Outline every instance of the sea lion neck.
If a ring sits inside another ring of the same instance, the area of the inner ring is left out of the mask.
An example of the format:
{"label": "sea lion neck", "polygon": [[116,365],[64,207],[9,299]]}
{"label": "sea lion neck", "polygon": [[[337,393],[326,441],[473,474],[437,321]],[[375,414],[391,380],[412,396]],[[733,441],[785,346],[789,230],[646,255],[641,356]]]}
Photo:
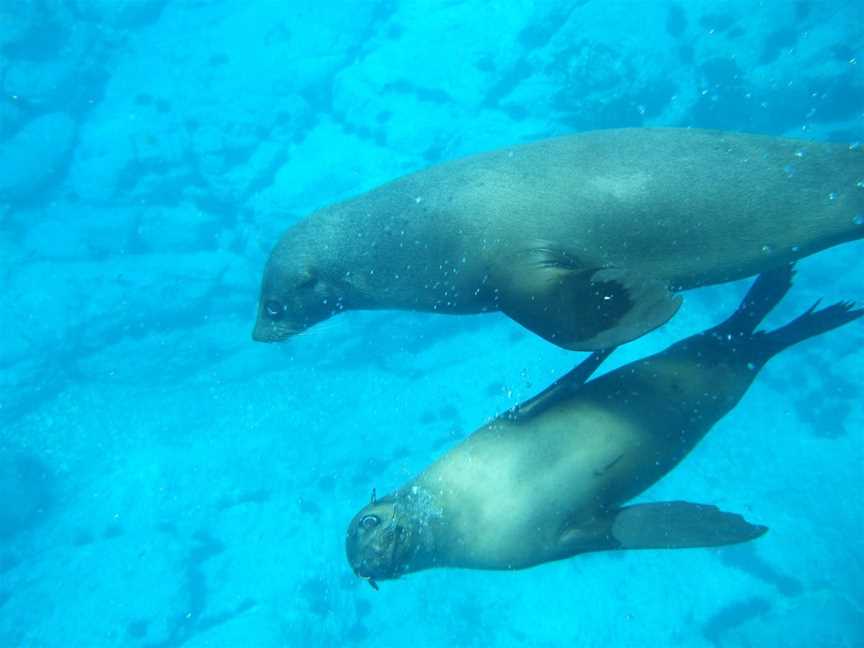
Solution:
{"label": "sea lion neck", "polygon": [[406,574],[442,565],[441,560],[442,554],[438,539],[438,527],[442,526],[444,514],[443,508],[431,492],[416,484],[410,484],[395,493],[397,525],[401,528],[399,554],[399,574]]}
{"label": "sea lion neck", "polygon": [[[380,190],[322,209],[306,219],[304,236],[292,244],[291,248],[309,250],[319,265],[325,265],[331,282],[339,288],[343,307],[350,309],[400,308],[433,312],[478,312],[473,302],[481,303],[485,297],[472,278],[481,273],[473,264],[482,263],[478,255],[466,256],[452,239],[457,235],[446,221],[439,206],[416,202],[408,188],[393,193]],[[429,231],[428,222],[440,220],[440,231]],[[466,308],[459,296],[471,294],[472,305]]]}

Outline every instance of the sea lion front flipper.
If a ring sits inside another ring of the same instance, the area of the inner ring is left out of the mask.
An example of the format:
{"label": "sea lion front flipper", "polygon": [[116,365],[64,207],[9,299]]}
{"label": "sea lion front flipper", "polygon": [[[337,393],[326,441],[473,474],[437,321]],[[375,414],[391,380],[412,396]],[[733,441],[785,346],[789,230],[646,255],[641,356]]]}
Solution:
{"label": "sea lion front flipper", "polygon": [[594,372],[616,348],[615,347],[595,351],[567,373],[541,392],[530,399],[513,407],[507,414],[508,418],[513,421],[525,422],[532,417],[544,411],[550,407],[571,397],[573,393],[585,384]]}
{"label": "sea lion front flipper", "polygon": [[568,254],[543,248],[532,252],[517,261],[511,269],[510,279],[500,293],[500,310],[519,323],[544,338],[564,348],[582,351],[592,351],[619,345],[637,338],[665,323],[672,317],[681,305],[681,298],[671,293],[666,283],[617,268],[586,268]]}
{"label": "sea lion front flipper", "polygon": [[619,510],[613,520],[611,530],[614,539],[622,549],[652,549],[720,546],[748,541],[763,535],[767,530],[765,526],[749,524],[741,515],[720,511],[716,506],[675,501],[632,505]]}

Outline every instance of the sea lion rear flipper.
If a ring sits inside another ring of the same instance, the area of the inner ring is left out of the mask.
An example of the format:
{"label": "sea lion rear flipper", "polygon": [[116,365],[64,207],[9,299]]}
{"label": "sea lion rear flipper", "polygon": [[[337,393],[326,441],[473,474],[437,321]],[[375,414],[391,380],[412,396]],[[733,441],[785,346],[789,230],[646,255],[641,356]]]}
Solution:
{"label": "sea lion rear flipper", "polygon": [[741,515],[721,511],[715,506],[676,501],[670,502],[639,504],[622,508],[615,516],[611,528],[612,536],[622,549],[643,549],[703,547],[727,545],[748,541],[763,535],[767,530],[765,526],[749,524]]}
{"label": "sea lion rear flipper", "polygon": [[671,294],[666,283],[617,268],[586,268],[568,254],[541,247],[531,251],[511,268],[511,279],[500,295],[500,309],[511,318],[542,337],[562,347],[573,350],[590,351],[616,346],[635,339],[667,322],[680,307],[681,297]]}

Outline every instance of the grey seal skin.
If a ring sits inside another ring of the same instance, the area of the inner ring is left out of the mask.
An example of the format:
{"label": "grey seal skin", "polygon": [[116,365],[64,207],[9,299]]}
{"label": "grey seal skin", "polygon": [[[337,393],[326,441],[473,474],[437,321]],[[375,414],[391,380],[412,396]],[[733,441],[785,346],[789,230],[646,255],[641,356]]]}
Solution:
{"label": "grey seal skin", "polygon": [[280,341],[340,312],[353,309],[395,309],[464,314],[500,311],[534,332],[564,348],[591,351],[632,340],[669,320],[682,302],[676,291],[748,277],[864,234],[864,151],[841,145],[726,132],[683,129],[625,129],[592,132],[546,140],[445,163],[396,180],[360,196],[320,210],[288,229],[275,247],[264,270],[254,340]]}
{"label": "grey seal skin", "polygon": [[768,529],[711,506],[680,501],[626,505],[676,466],[720,418],[736,405],[767,361],[785,348],[849,322],[864,314],[845,302],[816,311],[815,306],[789,324],[770,332],[754,332],[755,328],[787,291],[793,271],[785,266],[760,276],[736,312],[722,324],[675,344],[661,352],[585,382],[607,352],[597,352],[542,393],[481,428],[393,494],[371,502],[351,520],[346,537],[347,558],[356,574],[372,583],[435,567],[507,570],[525,568],[587,552],[627,549],[701,547],[745,542],[761,535]]}

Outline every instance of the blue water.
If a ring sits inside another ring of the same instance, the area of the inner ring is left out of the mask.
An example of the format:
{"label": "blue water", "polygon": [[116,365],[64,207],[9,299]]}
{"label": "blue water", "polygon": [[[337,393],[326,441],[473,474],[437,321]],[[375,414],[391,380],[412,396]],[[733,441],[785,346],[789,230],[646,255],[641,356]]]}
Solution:
{"label": "blue water", "polygon": [[[0,358],[0,647],[405,646],[864,646],[864,486],[863,325],[857,324],[793,348],[768,365],[740,405],[645,499],[711,502],[771,528],[759,541],[731,548],[587,555],[517,573],[432,570],[384,584],[377,594],[352,575],[344,556],[344,528],[372,491],[390,492],[491,416],[542,388],[581,358],[532,336],[502,316],[453,317],[385,312],[345,314],[281,345],[261,345],[250,340],[262,267],[279,233],[311,210],[438,161],[546,136],[613,126],[690,125],[850,143],[864,140],[864,5],[858,0],[705,0],[685,2],[413,1],[0,0],[0,243],[3,259]],[[863,300],[861,242],[832,249],[801,262],[796,286],[771,322],[787,320],[818,298]],[[739,283],[689,292],[683,310],[667,326],[617,352],[609,367],[641,357],[724,318],[747,286]]]}

